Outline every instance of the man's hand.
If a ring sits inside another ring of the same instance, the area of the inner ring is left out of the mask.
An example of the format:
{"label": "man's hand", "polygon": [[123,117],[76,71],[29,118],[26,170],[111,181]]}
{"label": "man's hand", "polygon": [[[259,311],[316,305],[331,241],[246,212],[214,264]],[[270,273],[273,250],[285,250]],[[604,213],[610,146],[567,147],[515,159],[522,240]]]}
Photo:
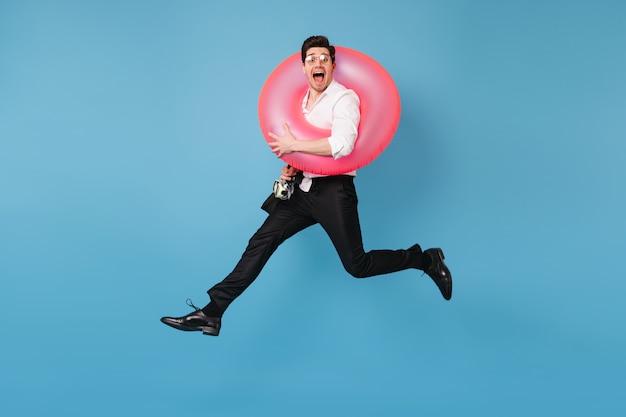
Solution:
{"label": "man's hand", "polygon": [[332,150],[328,138],[324,138],[313,140],[297,140],[291,131],[287,123],[284,124],[285,134],[282,136],[278,135],[272,132],[268,132],[268,134],[274,141],[268,143],[272,150],[279,158],[286,154],[294,152],[300,152],[308,154],[323,156],[332,156]]}
{"label": "man's hand", "polygon": [[271,138],[275,141],[268,143],[274,153],[279,157],[285,154],[288,154],[295,151],[294,147],[298,141],[291,132],[287,123],[284,124],[285,133],[282,137],[272,132],[268,133]]}
{"label": "man's hand", "polygon": [[282,170],[280,178],[282,180],[288,181],[292,181],[295,176],[300,172],[296,169],[288,165],[287,165],[282,168]]}

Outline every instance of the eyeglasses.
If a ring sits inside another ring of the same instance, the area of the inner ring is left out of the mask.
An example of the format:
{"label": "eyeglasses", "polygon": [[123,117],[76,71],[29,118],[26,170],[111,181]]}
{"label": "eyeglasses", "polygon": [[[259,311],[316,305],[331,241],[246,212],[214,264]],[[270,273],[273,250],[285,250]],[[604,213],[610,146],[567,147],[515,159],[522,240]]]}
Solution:
{"label": "eyeglasses", "polygon": [[305,62],[308,64],[312,64],[317,63],[319,59],[320,64],[324,64],[330,62],[331,60],[330,56],[326,54],[320,54],[319,56],[313,55],[309,55],[305,57]]}

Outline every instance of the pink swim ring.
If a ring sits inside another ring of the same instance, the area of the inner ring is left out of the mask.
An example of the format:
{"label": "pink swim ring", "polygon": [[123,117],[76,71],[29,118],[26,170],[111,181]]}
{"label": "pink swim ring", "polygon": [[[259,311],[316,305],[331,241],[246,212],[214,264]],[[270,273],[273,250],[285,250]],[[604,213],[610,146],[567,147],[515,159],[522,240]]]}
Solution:
{"label": "pink swim ring", "polygon": [[[337,66],[333,76],[335,80],[356,92],[360,99],[361,118],[355,147],[349,155],[337,159],[297,152],[286,154],[281,157],[288,164],[300,170],[322,175],[336,175],[353,171],[366,165],[375,159],[390,144],[399,123],[401,108],[399,93],[392,78],[382,66],[370,57],[356,50],[337,46],[336,51]],[[330,136],[330,131],[318,128],[307,122],[301,110],[301,104],[308,87],[302,73],[302,65],[300,53],[295,53],[282,62],[269,76],[261,91],[258,108],[260,125],[265,139],[268,143],[274,140],[268,136],[269,131],[282,135],[284,131],[283,123],[287,122],[295,137],[300,140],[311,140]]]}

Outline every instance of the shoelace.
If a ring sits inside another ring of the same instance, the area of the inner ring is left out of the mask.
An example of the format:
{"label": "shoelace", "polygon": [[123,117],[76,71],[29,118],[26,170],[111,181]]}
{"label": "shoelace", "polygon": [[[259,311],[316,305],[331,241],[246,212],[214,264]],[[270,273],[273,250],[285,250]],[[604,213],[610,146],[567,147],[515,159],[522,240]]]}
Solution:
{"label": "shoelace", "polygon": [[186,301],[186,304],[190,307],[191,307],[196,311],[202,310],[201,309],[194,305],[191,299],[189,297]]}

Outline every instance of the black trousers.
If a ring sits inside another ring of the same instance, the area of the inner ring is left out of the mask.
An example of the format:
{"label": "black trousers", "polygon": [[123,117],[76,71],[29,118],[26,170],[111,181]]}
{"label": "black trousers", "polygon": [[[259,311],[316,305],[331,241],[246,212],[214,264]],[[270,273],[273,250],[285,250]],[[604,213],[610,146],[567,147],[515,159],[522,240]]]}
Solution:
{"label": "black trousers", "polygon": [[312,225],[319,223],[330,238],[346,271],[355,277],[362,278],[420,267],[422,252],[418,245],[406,250],[382,250],[364,251],[357,207],[358,202],[353,176],[332,176],[328,177],[315,178],[309,192],[304,192],[297,187],[290,200],[282,201],[277,204],[263,224],[252,237],[240,260],[232,272],[222,281],[208,290],[212,305],[216,307],[223,313],[233,300],[241,294],[257,277],[270,257],[280,244],[298,232]]}

